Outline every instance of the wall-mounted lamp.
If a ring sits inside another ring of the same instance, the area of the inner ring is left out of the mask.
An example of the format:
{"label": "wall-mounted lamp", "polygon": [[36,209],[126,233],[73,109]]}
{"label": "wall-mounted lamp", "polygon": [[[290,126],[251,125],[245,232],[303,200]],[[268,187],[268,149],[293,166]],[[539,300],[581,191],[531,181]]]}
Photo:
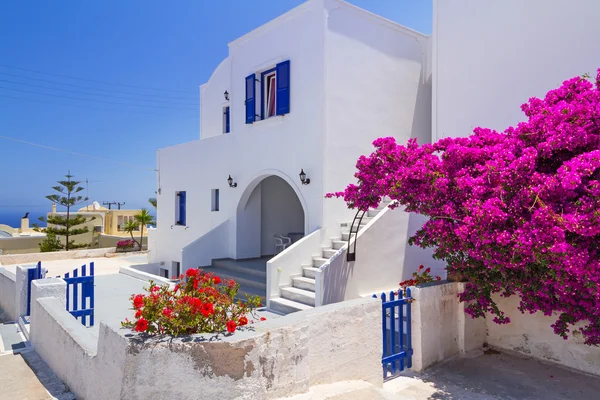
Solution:
{"label": "wall-mounted lamp", "polygon": [[234,188],[238,187],[237,186],[237,183],[235,183],[234,184],[233,179],[230,174],[227,180],[227,181],[229,185],[229,187]]}
{"label": "wall-mounted lamp", "polygon": [[306,177],[306,173],[302,169],[299,175],[301,182],[303,185],[307,185],[310,184],[310,179]]}
{"label": "wall-mounted lamp", "polygon": [[229,94],[227,90],[224,92],[224,96],[225,100],[227,100],[228,102],[229,98]]}

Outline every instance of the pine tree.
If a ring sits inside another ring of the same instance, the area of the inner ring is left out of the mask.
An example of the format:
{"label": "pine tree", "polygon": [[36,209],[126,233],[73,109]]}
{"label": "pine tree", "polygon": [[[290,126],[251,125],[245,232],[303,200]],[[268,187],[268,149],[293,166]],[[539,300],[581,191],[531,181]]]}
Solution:
{"label": "pine tree", "polygon": [[88,219],[81,214],[71,215],[71,208],[82,203],[87,201],[88,197],[79,196],[78,193],[85,189],[78,185],[82,182],[73,180],[73,176],[68,173],[65,180],[57,181],[59,185],[51,187],[59,194],[52,194],[45,197],[54,203],[62,206],[66,208],[66,216],[62,215],[52,214],[45,219],[39,218],[46,222],[48,226],[43,230],[49,235],[64,236],[64,247],[67,251],[73,249],[86,247],[90,244],[75,244],[74,240],[70,240],[71,237],[89,232],[88,226],[77,228],[76,227],[96,218]]}

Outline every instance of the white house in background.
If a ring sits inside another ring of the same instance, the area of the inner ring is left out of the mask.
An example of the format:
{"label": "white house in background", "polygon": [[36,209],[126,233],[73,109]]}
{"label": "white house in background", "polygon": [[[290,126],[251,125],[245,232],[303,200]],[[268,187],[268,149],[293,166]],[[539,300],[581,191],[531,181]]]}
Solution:
{"label": "white house in background", "polygon": [[[199,140],[159,150],[157,154],[158,180],[158,228],[149,233],[150,260],[171,267],[173,275],[190,267],[213,266],[219,274],[237,278],[248,291],[266,295],[269,307],[287,312],[393,289],[421,263],[430,259],[428,253],[415,249],[406,250],[406,239],[420,222],[400,211],[369,212],[359,237],[356,261],[348,263],[345,256],[347,232],[355,214],[342,200],[324,199],[326,193],[343,189],[353,178],[357,158],[372,151],[372,140],[384,136],[394,136],[401,143],[414,136],[421,142],[431,141],[430,37],[407,28],[339,0],[311,0],[230,43],[229,54],[200,89],[201,134]],[[276,256],[274,235],[303,238]]]}

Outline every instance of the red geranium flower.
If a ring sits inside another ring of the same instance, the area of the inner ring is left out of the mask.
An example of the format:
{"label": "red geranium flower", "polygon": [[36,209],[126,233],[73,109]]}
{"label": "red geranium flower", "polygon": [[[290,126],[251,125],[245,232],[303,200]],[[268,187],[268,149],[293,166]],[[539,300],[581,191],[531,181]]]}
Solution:
{"label": "red geranium flower", "polygon": [[217,276],[216,275],[213,279],[214,284],[217,285],[221,282],[221,278]]}
{"label": "red geranium flower", "polygon": [[137,310],[135,314],[135,318],[140,318],[142,315],[142,310]]}
{"label": "red geranium flower", "polygon": [[233,288],[234,287],[236,283],[233,279],[229,279],[228,283],[227,284],[229,288]]}
{"label": "red geranium flower", "polygon": [[170,308],[166,308],[166,306],[162,311],[162,313],[165,317],[170,318],[172,313],[172,310]]}
{"label": "red geranium flower", "polygon": [[261,317],[260,320],[260,321],[264,321],[267,319],[265,317]]}
{"label": "red geranium flower", "polygon": [[160,290],[160,287],[156,285],[155,285],[150,289],[152,293],[154,293]]}
{"label": "red geranium flower", "polygon": [[247,324],[248,323],[248,319],[244,316],[243,316],[239,318],[238,322],[239,326],[243,326]]}
{"label": "red geranium flower", "polygon": [[147,330],[148,326],[148,322],[146,319],[142,318],[141,319],[137,321],[135,329],[135,331],[140,332],[144,332]]}
{"label": "red geranium flower", "polygon": [[203,306],[201,299],[197,298],[191,298],[190,297],[189,302],[192,308],[192,312],[194,313],[201,312],[201,310]]}
{"label": "red geranium flower", "polygon": [[133,300],[133,304],[135,309],[140,309],[144,304],[144,295],[139,294],[135,296]]}
{"label": "red geranium flower", "polygon": [[227,330],[230,333],[236,332],[235,331],[237,327],[237,324],[232,320],[231,320],[226,323]]}
{"label": "red geranium flower", "polygon": [[193,268],[191,268],[186,271],[186,276],[189,277],[194,277],[198,274],[198,270]]}
{"label": "red geranium flower", "polygon": [[213,314],[214,312],[214,308],[212,303],[203,303],[200,311],[204,317],[207,317]]}

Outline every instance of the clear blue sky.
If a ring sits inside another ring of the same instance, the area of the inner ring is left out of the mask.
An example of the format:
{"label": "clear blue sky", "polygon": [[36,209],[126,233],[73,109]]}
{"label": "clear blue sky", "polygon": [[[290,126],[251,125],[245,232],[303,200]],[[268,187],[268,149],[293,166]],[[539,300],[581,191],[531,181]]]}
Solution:
{"label": "clear blue sky", "polygon": [[[162,1],[139,0],[65,1],[1,1],[0,9],[0,135],[73,151],[130,163],[142,166],[137,168],[75,156],[0,139],[0,208],[31,211],[34,205],[50,206],[44,195],[52,193],[50,186],[69,170],[80,180],[90,179],[90,200],[126,201],[126,208],[147,206],[146,199],[155,193],[155,151],[159,148],[199,139],[198,87],[208,79],[213,70],[227,54],[227,43],[300,4],[303,0],[210,0]],[[431,0],[350,0],[353,4],[424,33],[431,33]],[[164,91],[144,89],[139,87],[168,89]],[[154,107],[139,107],[131,104],[144,104]],[[39,71],[63,76],[44,74],[31,71]]]}

